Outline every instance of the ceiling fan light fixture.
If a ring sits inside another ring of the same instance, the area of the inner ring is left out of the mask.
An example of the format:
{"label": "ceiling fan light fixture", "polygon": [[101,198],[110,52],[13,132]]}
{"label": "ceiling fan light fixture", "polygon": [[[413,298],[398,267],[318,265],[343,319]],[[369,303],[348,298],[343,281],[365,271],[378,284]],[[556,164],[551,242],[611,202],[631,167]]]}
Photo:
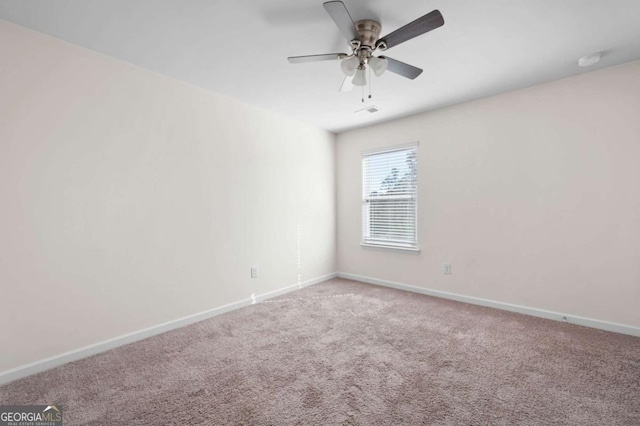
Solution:
{"label": "ceiling fan light fixture", "polygon": [[349,77],[353,76],[357,69],[359,65],[359,60],[356,56],[352,56],[342,60],[341,64],[341,68],[344,74]]}
{"label": "ceiling fan light fixture", "polygon": [[362,65],[362,67],[358,67],[358,68],[355,73],[355,75],[352,81],[352,84],[356,86],[365,86],[366,84],[366,74],[365,69]]}
{"label": "ceiling fan light fixture", "polygon": [[369,60],[369,65],[376,76],[380,77],[386,70],[388,65],[388,61],[384,58],[375,57],[371,57]]}

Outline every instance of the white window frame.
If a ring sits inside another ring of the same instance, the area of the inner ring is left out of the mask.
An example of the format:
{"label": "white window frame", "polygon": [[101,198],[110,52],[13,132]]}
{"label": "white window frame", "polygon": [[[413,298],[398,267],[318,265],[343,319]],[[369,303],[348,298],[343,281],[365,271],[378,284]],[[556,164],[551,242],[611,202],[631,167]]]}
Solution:
{"label": "white window frame", "polygon": [[362,209],[361,213],[362,227],[362,234],[361,247],[368,249],[378,249],[406,253],[412,253],[416,254],[420,252],[418,245],[418,177],[416,174],[415,189],[413,196],[415,212],[414,213],[414,239],[410,242],[395,242],[372,238],[367,238],[369,218],[367,215],[366,204],[369,202],[365,193],[366,175],[365,164],[365,159],[370,156],[412,149],[416,150],[416,168],[418,163],[418,142],[414,142],[407,144],[399,145],[378,149],[369,150],[361,152],[361,176],[362,180],[361,185],[361,195]]}

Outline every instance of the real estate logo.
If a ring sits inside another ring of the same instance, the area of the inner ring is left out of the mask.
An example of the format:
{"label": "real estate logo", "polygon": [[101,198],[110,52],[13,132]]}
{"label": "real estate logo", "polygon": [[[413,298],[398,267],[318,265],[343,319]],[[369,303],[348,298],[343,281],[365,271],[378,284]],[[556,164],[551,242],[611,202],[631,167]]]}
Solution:
{"label": "real estate logo", "polygon": [[62,407],[54,405],[23,405],[19,406],[0,406],[0,426],[62,426]]}

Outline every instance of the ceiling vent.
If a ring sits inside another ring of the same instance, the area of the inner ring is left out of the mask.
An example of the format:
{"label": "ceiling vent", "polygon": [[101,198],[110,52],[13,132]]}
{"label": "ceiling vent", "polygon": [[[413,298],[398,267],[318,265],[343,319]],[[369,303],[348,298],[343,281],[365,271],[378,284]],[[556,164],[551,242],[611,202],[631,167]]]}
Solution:
{"label": "ceiling vent", "polygon": [[355,110],[355,114],[362,115],[368,115],[379,112],[380,110],[380,108],[374,105],[372,105],[356,111]]}

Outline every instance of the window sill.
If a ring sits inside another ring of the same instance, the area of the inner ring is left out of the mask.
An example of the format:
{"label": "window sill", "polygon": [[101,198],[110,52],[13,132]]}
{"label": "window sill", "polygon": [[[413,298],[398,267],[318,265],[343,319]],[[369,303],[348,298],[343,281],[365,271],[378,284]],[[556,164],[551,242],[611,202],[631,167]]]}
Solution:
{"label": "window sill", "polygon": [[366,243],[361,243],[361,247],[365,249],[372,250],[388,251],[393,252],[409,254],[420,254],[420,249],[416,247],[407,247],[390,245],[386,245]]}

